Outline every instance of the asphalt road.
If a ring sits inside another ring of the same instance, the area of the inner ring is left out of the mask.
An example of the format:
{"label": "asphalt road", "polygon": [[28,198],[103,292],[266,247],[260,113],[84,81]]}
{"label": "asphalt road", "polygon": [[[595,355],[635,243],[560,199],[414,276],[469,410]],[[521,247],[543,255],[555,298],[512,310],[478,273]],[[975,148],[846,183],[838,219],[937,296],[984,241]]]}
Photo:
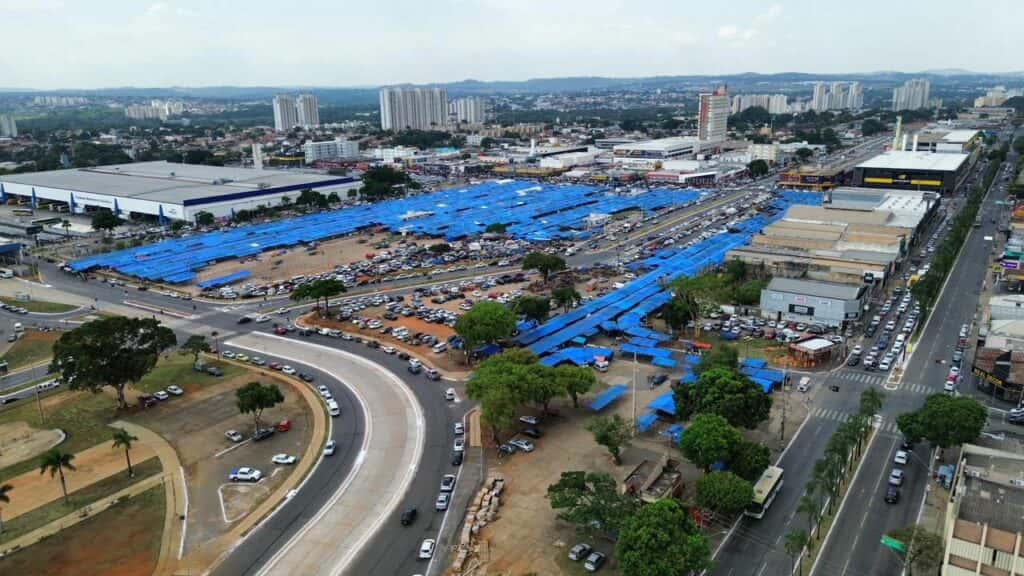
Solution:
{"label": "asphalt road", "polygon": [[[903,437],[890,427],[877,436],[865,457],[860,471],[848,493],[849,502],[835,522],[829,543],[822,552],[818,565],[813,574],[817,576],[836,575],[898,575],[902,568],[898,557],[887,548],[880,545],[880,539],[887,532],[916,522],[929,479],[930,447],[921,443],[913,449],[908,465],[902,467],[906,476],[898,504],[884,503],[888,474],[895,466],[893,459]],[[987,273],[987,260],[992,243],[983,239],[997,234],[997,225],[990,221],[999,214],[998,195],[988,194],[980,210],[982,225],[971,230],[942,294],[935,306],[905,370],[905,376],[898,390],[887,392],[882,412],[886,422],[893,422],[897,414],[918,409],[928,394],[941,393],[961,326],[971,323],[976,311],[982,282]]]}

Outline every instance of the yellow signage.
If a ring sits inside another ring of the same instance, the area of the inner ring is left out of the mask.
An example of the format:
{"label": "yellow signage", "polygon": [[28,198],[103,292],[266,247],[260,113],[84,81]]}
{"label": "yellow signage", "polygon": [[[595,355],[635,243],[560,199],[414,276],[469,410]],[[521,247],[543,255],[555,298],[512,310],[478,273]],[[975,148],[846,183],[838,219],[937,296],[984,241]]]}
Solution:
{"label": "yellow signage", "polygon": [[894,181],[890,178],[868,177],[864,178],[864,182],[868,183],[879,184],[890,184]]}

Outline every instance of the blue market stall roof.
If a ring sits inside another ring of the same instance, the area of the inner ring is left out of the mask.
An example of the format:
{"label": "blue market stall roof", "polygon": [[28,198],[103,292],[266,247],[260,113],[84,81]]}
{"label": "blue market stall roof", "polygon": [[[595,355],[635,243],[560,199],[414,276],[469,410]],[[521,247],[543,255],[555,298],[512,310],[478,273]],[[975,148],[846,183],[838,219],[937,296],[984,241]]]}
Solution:
{"label": "blue market stall roof", "polygon": [[656,422],[658,418],[656,414],[649,412],[641,415],[637,420],[637,430],[640,432],[646,432]]}
{"label": "blue market stall roof", "polygon": [[252,274],[247,270],[239,270],[239,271],[204,281],[197,284],[198,288],[203,289],[212,288],[229,284],[247,278]]}
{"label": "blue market stall roof", "polygon": [[379,226],[392,232],[439,236],[451,241],[483,233],[498,213],[510,236],[529,241],[543,241],[576,237],[585,231],[587,217],[593,213],[613,214],[630,210],[650,211],[695,201],[708,192],[653,189],[643,194],[625,195],[611,193],[606,189],[589,186],[548,184],[511,180],[496,180],[470,186],[273,221],[175,239],[73,261],[69,265],[77,272],[98,268],[111,268],[125,274],[148,280],[176,283],[190,282],[197,271],[217,261],[252,256],[264,251],[324,240],[352,233],[368,227]]}
{"label": "blue market stall roof", "polygon": [[620,385],[614,385],[603,391],[590,402],[589,408],[594,411],[600,411],[602,410],[624,394],[627,389],[627,386],[619,384]]}
{"label": "blue market stall roof", "polygon": [[675,402],[673,398],[673,393],[669,392],[657,397],[646,406],[647,409],[655,411],[659,411],[669,415],[675,415],[676,409]]}
{"label": "blue market stall roof", "polygon": [[680,424],[675,424],[670,426],[664,430],[660,432],[660,435],[667,437],[671,440],[673,444],[678,444],[679,441],[684,431],[684,427]]}

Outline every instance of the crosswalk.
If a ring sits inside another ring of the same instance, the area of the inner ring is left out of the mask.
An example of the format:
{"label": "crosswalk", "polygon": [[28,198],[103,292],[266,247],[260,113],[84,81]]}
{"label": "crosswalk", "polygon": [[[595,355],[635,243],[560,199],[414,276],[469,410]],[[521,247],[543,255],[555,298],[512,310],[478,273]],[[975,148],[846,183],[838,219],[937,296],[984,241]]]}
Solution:
{"label": "crosswalk", "polygon": [[[854,416],[854,414],[834,409],[816,408],[809,413],[811,417],[839,422],[844,422]],[[888,418],[883,418],[879,430],[884,433],[897,433],[898,431],[895,421]]]}
{"label": "crosswalk", "polygon": [[923,384],[913,383],[915,384],[904,384],[901,388],[916,394],[932,394],[937,391],[933,388]]}
{"label": "crosswalk", "polygon": [[830,376],[830,379],[837,379],[847,382],[864,384],[873,386],[882,384],[887,379],[887,374],[883,373],[874,373],[862,371],[858,371],[840,370]]}

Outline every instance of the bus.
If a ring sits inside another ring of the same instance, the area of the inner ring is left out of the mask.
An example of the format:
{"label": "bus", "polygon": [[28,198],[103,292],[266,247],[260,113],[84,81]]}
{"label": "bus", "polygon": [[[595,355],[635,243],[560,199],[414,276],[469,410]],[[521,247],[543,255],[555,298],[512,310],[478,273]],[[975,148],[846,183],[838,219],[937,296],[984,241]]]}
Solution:
{"label": "bus", "polygon": [[783,484],[783,469],[775,466],[769,466],[764,472],[754,487],[754,497],[751,503],[747,507],[744,513],[747,516],[759,519],[763,517],[766,511],[770,506],[781,488]]}

